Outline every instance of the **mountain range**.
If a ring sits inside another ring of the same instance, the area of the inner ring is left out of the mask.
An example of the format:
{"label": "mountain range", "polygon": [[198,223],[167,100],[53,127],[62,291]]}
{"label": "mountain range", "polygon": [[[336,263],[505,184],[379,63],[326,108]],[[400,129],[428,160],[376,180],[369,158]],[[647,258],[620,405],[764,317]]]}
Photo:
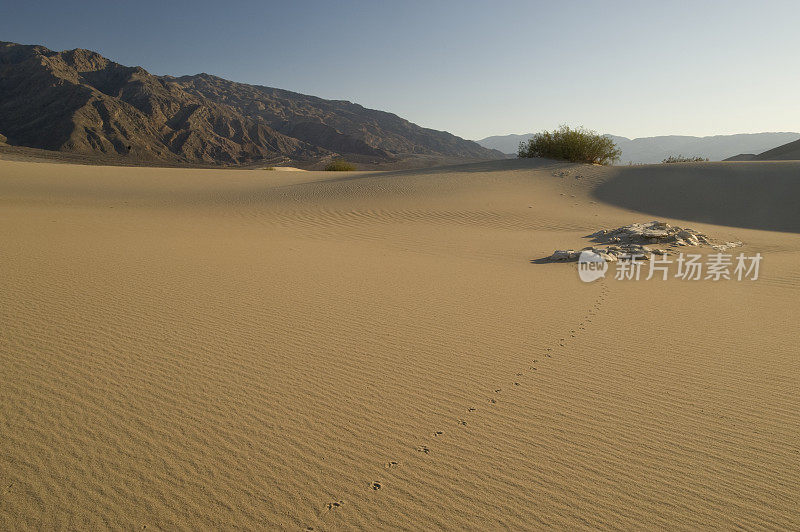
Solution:
{"label": "mountain range", "polygon": [[[716,162],[742,154],[759,154],[771,149],[800,139],[800,133],[787,132],[765,133],[722,135],[702,137],[686,136],[658,136],[632,139],[608,134],[622,151],[620,163],[658,163],[669,156],[704,157]],[[529,134],[497,136],[489,137],[476,141],[483,146],[509,154],[515,154],[520,142],[528,141],[534,134]],[[753,159],[761,156],[752,155],[744,158]],[[795,147],[796,152],[800,147]]]}
{"label": "mountain range", "polygon": [[[415,159],[430,164],[453,159],[499,159],[515,153],[519,144],[534,134],[495,136],[473,142],[445,132],[421,127],[394,114],[371,109],[343,100],[329,100],[276,88],[235,82],[205,73],[181,77],[152,75],[141,67],[126,67],[89,50],[79,49],[57,52],[44,47],[0,41],[0,145],[22,146],[102,158],[111,157],[125,161],[180,164],[235,165],[293,161],[311,163],[341,157],[364,164],[389,164]],[[705,157],[711,160],[755,160],[800,158],[800,133],[786,132],[708,136],[662,136],[632,139],[608,134],[622,151],[621,163],[656,163],[670,156]]]}
{"label": "mountain range", "polygon": [[312,161],[343,157],[356,161],[383,162],[412,157],[483,159],[504,158],[503,154],[443,131],[421,127],[391,113],[370,109],[348,101],[329,100],[275,88],[234,82],[205,73],[180,77],[152,75],[141,67],[123,66],[89,50],[79,49],[57,52],[42,46],[0,42],[0,143],[80,154],[118,157],[139,161],[236,165],[280,159]]}

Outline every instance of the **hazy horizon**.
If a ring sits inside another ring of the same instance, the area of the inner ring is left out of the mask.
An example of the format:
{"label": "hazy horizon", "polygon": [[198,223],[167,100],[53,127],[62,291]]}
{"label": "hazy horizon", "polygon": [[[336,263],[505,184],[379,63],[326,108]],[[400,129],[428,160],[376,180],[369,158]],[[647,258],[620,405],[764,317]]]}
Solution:
{"label": "hazy horizon", "polygon": [[[598,131],[600,134],[626,138],[630,140],[653,138],[669,136],[707,138],[721,136],[746,135],[754,135],[774,133],[800,133],[797,131],[790,131],[765,131],[747,132],[731,133],[702,135],[680,134],[648,135],[640,137],[632,137],[624,135],[618,135],[613,132],[605,131]],[[485,137],[478,139],[470,139],[473,140],[482,140],[494,137],[523,136],[537,133],[541,131],[539,129],[520,133],[515,132],[495,135],[488,135]]]}
{"label": "hazy horizon", "polygon": [[276,87],[330,99],[350,100],[366,107],[392,112],[424,127],[445,130],[467,139],[534,132],[567,123],[630,138],[675,135],[704,136],[798,130],[800,111],[793,100],[800,72],[790,53],[800,42],[793,26],[800,13],[800,5],[779,0],[758,6],[740,0],[724,4],[676,2],[642,5],[632,2],[588,3],[560,5],[506,2],[489,9],[478,3],[408,3],[401,7],[355,2],[335,6],[320,2],[287,5],[245,2],[230,7],[211,2],[194,3],[191,10],[175,4],[144,2],[126,5],[89,2],[76,6],[47,1],[8,9],[0,23],[1,40],[43,45],[55,50],[87,47],[125,65],[138,65],[155,74],[185,75],[205,72],[235,81]]}

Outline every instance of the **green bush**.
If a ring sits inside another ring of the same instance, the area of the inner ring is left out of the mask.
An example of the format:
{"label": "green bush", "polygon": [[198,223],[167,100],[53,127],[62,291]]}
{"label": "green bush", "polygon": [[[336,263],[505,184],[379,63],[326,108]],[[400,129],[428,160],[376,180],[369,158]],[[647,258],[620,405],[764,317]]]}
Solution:
{"label": "green bush", "polygon": [[583,163],[610,164],[621,157],[621,152],[612,139],[583,128],[572,129],[568,126],[563,125],[558,129],[551,132],[547,131],[536,134],[526,142],[521,142],[518,151],[518,157],[522,158],[539,157],[551,158]]}
{"label": "green bush", "polygon": [[708,158],[698,157],[685,157],[681,155],[676,156],[670,156],[667,158],[662,160],[662,163],[667,164],[675,163],[696,162],[706,162],[710,160]]}
{"label": "green bush", "polygon": [[352,164],[343,160],[335,160],[326,165],[324,169],[327,171],[355,171],[356,167]]}

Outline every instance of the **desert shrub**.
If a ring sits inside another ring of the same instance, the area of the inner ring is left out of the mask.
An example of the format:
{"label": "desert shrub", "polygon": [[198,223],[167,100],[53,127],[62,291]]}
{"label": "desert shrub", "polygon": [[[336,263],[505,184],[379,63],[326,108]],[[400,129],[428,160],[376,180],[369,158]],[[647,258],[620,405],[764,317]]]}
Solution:
{"label": "desert shrub", "polygon": [[521,142],[518,151],[518,156],[522,158],[543,157],[585,163],[610,164],[621,157],[621,152],[612,139],[581,127],[574,129],[562,124],[558,130],[539,132],[526,142]]}
{"label": "desert shrub", "polygon": [[327,171],[355,171],[356,167],[352,164],[346,161],[342,160],[335,160],[326,165],[324,169]]}
{"label": "desert shrub", "polygon": [[662,160],[662,163],[667,164],[675,163],[696,162],[706,162],[710,160],[708,158],[698,157],[685,157],[681,155],[676,156],[670,156]]}

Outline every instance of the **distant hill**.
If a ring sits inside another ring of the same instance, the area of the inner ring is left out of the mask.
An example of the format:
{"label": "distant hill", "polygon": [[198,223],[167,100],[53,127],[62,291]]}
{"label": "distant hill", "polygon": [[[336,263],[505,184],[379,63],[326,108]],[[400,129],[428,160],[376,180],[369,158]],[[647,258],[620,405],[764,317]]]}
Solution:
{"label": "distant hill", "polygon": [[756,158],[756,154],[748,154],[742,153],[744,154],[740,154],[724,159],[724,161],[750,161],[755,159]]}
{"label": "distant hill", "polygon": [[56,52],[43,47],[0,42],[0,139],[10,145],[83,154],[120,156],[138,160],[209,164],[240,164],[282,158],[309,160],[339,156],[372,161],[385,161],[405,156],[487,159],[503,158],[502,154],[451,134],[421,127],[391,113],[369,109],[347,101],[328,100],[274,88],[237,83],[207,74],[178,77],[152,75],[140,67],[125,67],[89,50],[79,49]]}
{"label": "distant hill", "polygon": [[754,157],[753,160],[800,160],[800,140],[796,140],[769,150],[759,154]]}
{"label": "distant hill", "polygon": [[[639,163],[658,163],[669,156],[704,157],[714,161],[723,160],[738,154],[757,153],[800,139],[800,133],[790,132],[786,133],[766,133],[723,135],[704,137],[682,136],[661,136],[631,139],[608,134],[623,152],[619,164],[630,162]],[[515,154],[519,143],[531,139],[532,134],[487,137],[476,142],[487,148],[495,149],[508,154]]]}
{"label": "distant hill", "polygon": [[520,142],[524,142],[531,138],[534,134],[530,133],[528,134],[512,134],[500,136],[492,136],[476,141],[477,143],[486,148],[496,150],[506,154],[512,154],[516,156]]}

